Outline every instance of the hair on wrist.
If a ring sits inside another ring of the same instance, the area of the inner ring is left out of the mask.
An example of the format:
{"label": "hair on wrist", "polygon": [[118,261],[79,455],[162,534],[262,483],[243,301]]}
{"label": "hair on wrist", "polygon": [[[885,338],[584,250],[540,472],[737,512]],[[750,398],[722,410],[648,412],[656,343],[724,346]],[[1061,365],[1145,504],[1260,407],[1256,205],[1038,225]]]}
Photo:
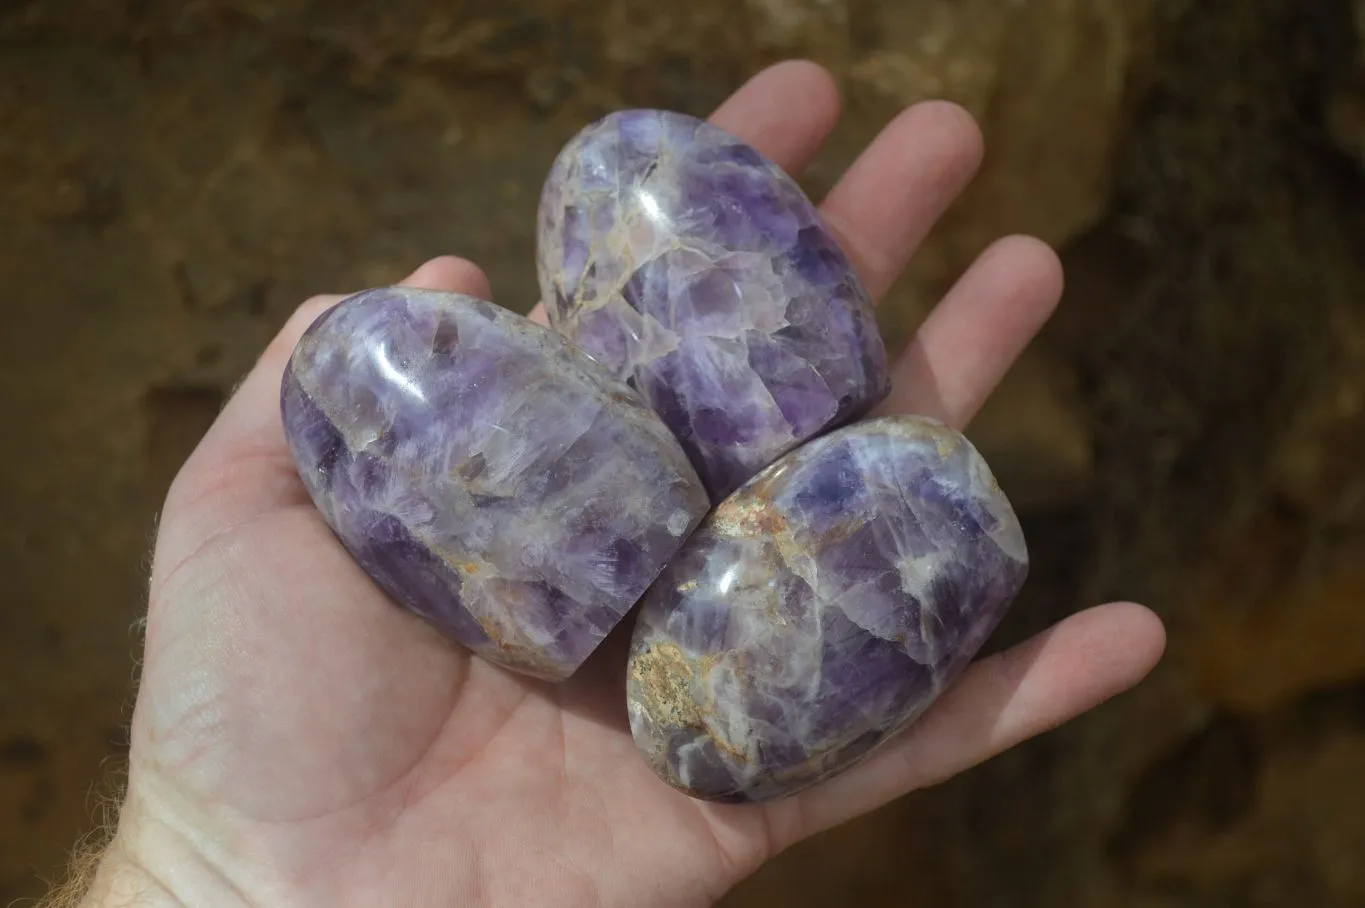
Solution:
{"label": "hair on wrist", "polygon": [[108,843],[107,837],[97,842],[88,839],[78,844],[69,862],[65,877],[61,883],[47,893],[37,904],[37,908],[79,908],[91,892]]}
{"label": "hair on wrist", "polygon": [[100,868],[114,843],[125,788],[123,772],[112,773],[97,797],[94,828],[77,842],[68,861],[62,880],[37,901],[35,908],[77,908],[86,904],[95,886]]}

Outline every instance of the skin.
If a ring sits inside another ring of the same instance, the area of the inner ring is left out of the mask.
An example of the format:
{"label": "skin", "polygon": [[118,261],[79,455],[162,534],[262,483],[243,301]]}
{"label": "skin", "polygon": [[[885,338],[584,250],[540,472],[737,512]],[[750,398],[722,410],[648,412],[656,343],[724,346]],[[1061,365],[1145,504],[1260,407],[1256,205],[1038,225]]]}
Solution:
{"label": "skin", "polygon": [[[621,628],[572,681],[555,687],[507,673],[468,655],[389,602],[349,559],[312,508],[285,446],[277,398],[282,370],[301,331],[338,296],[307,301],[270,345],[177,477],[165,502],[155,554],[141,683],[134,716],[128,788],[118,828],[84,903],[89,905],[452,906],[473,905],[706,906],[786,847],[913,790],[937,783],[1082,713],[1137,683],[1158,661],[1166,638],[1156,615],[1135,603],[1113,603],[1081,611],[1012,650],[978,661],[915,726],[856,769],[795,798],[760,806],[717,806],[690,800],[656,780],[629,739],[623,695],[626,628]],[[926,414],[963,428],[1054,308],[1062,292],[1057,256],[1039,240],[1009,236],[987,249],[934,310],[894,367],[895,390],[880,410]],[[821,206],[874,297],[882,297],[926,233],[975,174],[983,141],[969,114],[952,104],[931,101],[905,110],[858,158]],[[711,118],[796,174],[808,163],[838,119],[839,99],[830,74],[808,62],[788,62],[759,73]],[[426,263],[404,281],[408,285],[490,296],[484,274],[468,261],[446,256]]]}

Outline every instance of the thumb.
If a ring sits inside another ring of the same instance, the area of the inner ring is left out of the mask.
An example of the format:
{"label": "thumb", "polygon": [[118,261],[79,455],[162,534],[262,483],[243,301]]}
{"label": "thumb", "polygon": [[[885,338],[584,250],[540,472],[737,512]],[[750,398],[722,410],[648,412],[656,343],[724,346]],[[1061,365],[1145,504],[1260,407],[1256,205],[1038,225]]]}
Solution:
{"label": "thumb", "polygon": [[[153,592],[163,578],[212,538],[280,507],[307,502],[307,494],[299,478],[285,439],[280,410],[280,386],[286,364],[303,332],[322,314],[346,297],[339,294],[313,297],[296,310],[250,371],[171,484],[161,516],[152,581]],[[467,260],[449,256],[429,260],[400,283],[406,286],[463,293],[487,299],[490,295],[488,282],[482,270]]]}

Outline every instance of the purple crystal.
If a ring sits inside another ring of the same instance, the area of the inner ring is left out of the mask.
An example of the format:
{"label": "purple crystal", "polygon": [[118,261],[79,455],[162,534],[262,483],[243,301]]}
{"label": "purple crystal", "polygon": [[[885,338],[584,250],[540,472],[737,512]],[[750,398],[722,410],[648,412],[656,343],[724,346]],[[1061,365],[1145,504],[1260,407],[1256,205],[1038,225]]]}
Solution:
{"label": "purple crystal", "polygon": [[539,277],[551,324],[640,391],[680,440],[716,502],[764,467],[804,441],[863,414],[890,391],[886,357],[871,302],[815,207],[791,178],[749,146],[699,119],[663,111],[625,111],[610,115],[579,133],[557,157],[545,186],[538,215]]}
{"label": "purple crystal", "polygon": [[917,718],[958,675],[990,635],[1026,578],[1028,558],[1019,522],[984,461],[962,434],[918,417],[895,417],[855,424],[811,442],[769,467],[719,505],[692,536],[647,594],[634,632],[628,674],[628,707],[634,738],[661,779],[694,797],[722,801],[763,801],[790,795],[846,769]]}
{"label": "purple crystal", "polygon": [[576,669],[638,599],[708,509],[705,491],[677,442],[637,395],[563,338],[491,303],[455,294],[387,287],[350,297],[314,323],[297,346],[283,380],[282,405],[286,435],[306,486],[324,517],[360,565],[392,598],[486,658],[516,671],[550,679],[564,679]]}

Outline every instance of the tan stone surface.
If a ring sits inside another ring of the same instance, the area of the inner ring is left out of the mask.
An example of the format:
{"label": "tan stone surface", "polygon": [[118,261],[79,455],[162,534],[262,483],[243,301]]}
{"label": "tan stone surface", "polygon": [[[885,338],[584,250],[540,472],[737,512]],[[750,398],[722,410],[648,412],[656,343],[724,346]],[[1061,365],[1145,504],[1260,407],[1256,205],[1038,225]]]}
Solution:
{"label": "tan stone surface", "polygon": [[979,178],[917,260],[916,272],[933,285],[949,279],[991,240],[1004,233],[1025,232],[1061,245],[1097,223],[1107,205],[1114,158],[1125,115],[1124,101],[1133,67],[1149,53],[1151,0],[1046,0],[1016,3],[993,0],[935,0],[928,2],[878,5],[874,25],[862,24],[880,46],[856,59],[850,70],[852,98],[885,112],[926,98],[945,97],[958,101],[978,116],[990,151]]}
{"label": "tan stone surface", "polygon": [[1190,650],[1198,661],[1198,672],[1206,696],[1226,708],[1242,712],[1264,712],[1318,691],[1365,678],[1365,472],[1361,470],[1360,452],[1365,450],[1365,311],[1342,314],[1335,326],[1345,354],[1297,417],[1275,458],[1268,479],[1273,485],[1275,506],[1254,523],[1209,580],[1192,619]]}
{"label": "tan stone surface", "polygon": [[[1210,599],[1197,614],[1188,645],[1195,655],[1202,692],[1212,701],[1239,712],[1258,712],[1280,707],[1315,691],[1350,683],[1365,676],[1365,558],[1365,538],[1353,536],[1330,556],[1331,562],[1289,582],[1278,584],[1254,599]],[[1245,556],[1250,560],[1263,553],[1248,551]],[[1231,589],[1244,590],[1241,583]]]}

